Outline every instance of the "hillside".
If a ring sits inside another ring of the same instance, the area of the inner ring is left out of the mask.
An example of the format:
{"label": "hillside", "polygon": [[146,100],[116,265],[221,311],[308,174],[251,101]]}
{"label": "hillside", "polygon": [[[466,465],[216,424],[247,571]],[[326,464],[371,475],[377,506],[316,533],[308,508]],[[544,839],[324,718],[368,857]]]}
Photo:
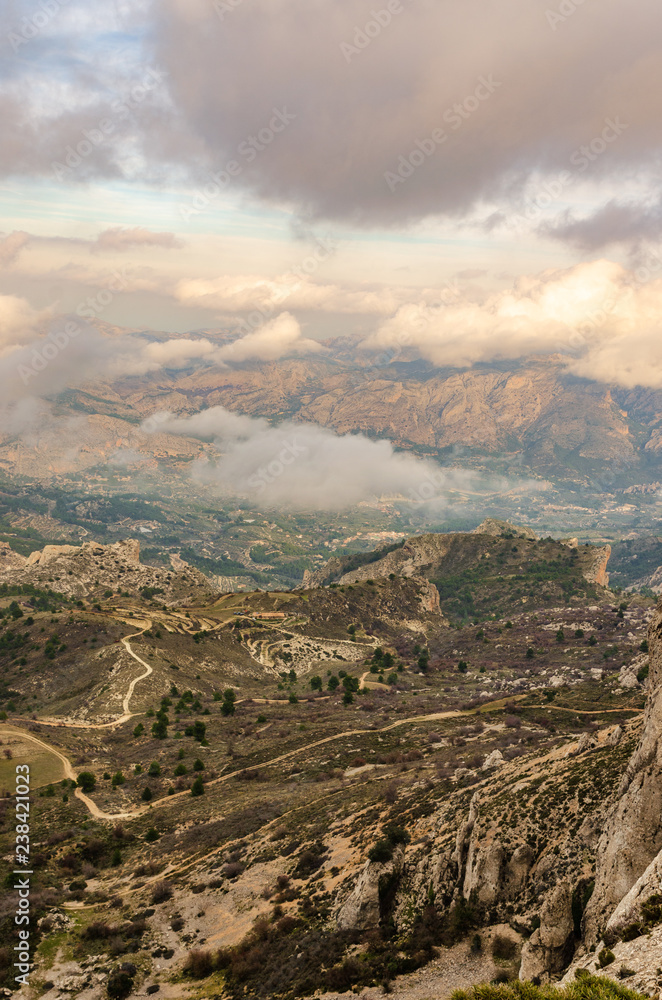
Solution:
{"label": "hillside", "polygon": [[314,585],[345,584],[394,576],[423,577],[434,584],[439,592],[441,609],[454,619],[482,618],[491,614],[504,615],[519,606],[550,606],[560,603],[577,604],[597,595],[596,586],[606,586],[609,581],[607,569],[611,548],[577,544],[577,539],[560,542],[550,539],[537,539],[530,529],[519,528],[504,522],[490,520],[469,533],[429,534],[412,538],[383,550],[332,560],[305,579]]}
{"label": "hillside", "polygon": [[[579,560],[568,601],[546,605],[557,580],[539,584],[540,604],[505,590],[501,607],[463,627],[440,609],[436,587],[420,574],[432,549],[429,541],[382,555],[382,560],[403,559],[400,572],[369,576],[325,587],[226,595],[191,589],[191,570],[181,566],[167,595],[146,595],[135,549],[94,553],[100,573],[118,565],[111,596],[100,596],[93,572],[75,584],[64,567],[90,558],[90,550],[61,553],[46,593],[24,579],[41,568],[43,556],[5,566],[0,601],[0,735],[5,753],[0,780],[10,790],[17,761],[29,761],[34,796],[31,817],[36,962],[34,995],[52,1000],[158,993],[167,998],[337,997],[353,987],[369,1000],[384,982],[406,1000],[432,995],[441,999],[484,980],[512,978],[521,966],[529,977],[557,977],[590,940],[590,884],[601,864],[598,840],[618,804],[629,759],[650,724],[643,712],[649,668],[646,635],[654,604],[641,596],[619,604],[599,583],[578,587],[597,560],[557,543],[556,558]],[[455,536],[434,548],[433,568],[475,563],[529,545],[535,566],[540,543],[492,521],[480,533]],[[628,941],[611,947],[628,949],[629,985],[646,993],[650,978]],[[4,808],[2,852],[12,849],[13,811]],[[655,665],[659,647],[657,618],[648,636]],[[119,569],[131,565],[137,578],[126,590]],[[603,913],[617,902],[595,889]],[[650,846],[635,862],[642,872],[651,857]],[[12,899],[7,898],[0,920],[12,920]]]}

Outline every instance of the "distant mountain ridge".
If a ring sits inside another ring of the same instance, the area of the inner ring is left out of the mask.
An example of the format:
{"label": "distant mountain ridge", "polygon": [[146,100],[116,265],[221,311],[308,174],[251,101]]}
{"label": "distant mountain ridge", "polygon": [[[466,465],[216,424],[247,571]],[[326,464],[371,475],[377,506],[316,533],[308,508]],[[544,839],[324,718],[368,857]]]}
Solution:
{"label": "distant mountain ridge", "polygon": [[[181,371],[167,370],[108,382],[101,380],[67,392],[58,402],[76,414],[87,413],[94,421],[84,432],[85,454],[78,456],[79,467],[96,464],[110,447],[136,448],[136,422],[164,408],[185,416],[218,404],[237,412],[276,420],[291,419],[319,424],[342,434],[356,432],[390,439],[396,446],[442,458],[461,457],[463,464],[503,456],[508,465],[579,485],[597,481],[608,491],[612,483],[631,489],[633,482],[650,483],[659,479],[662,454],[662,390],[625,389],[568,375],[561,357],[536,357],[508,364],[478,364],[469,369],[440,369],[421,361],[394,360],[387,364],[377,363],[355,345],[345,340],[326,343],[326,353],[312,357],[246,363],[226,368],[197,365]],[[190,458],[191,445],[158,434],[140,445],[142,451],[157,457],[168,453]],[[7,471],[28,459],[9,434],[0,436],[0,463]],[[54,469],[61,468],[56,440],[48,442]]]}

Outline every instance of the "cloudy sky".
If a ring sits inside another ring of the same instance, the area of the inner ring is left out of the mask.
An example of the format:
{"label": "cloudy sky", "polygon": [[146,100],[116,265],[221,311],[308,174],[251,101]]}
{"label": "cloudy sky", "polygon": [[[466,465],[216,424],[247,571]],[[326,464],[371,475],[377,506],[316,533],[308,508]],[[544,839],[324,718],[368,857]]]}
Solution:
{"label": "cloudy sky", "polygon": [[[0,208],[0,370],[23,358],[69,313],[138,330],[167,331],[174,339],[112,352],[119,371],[138,372],[201,358],[213,364],[314,353],[328,336],[352,336],[369,352],[405,348],[435,364],[468,367],[483,360],[514,359],[534,353],[560,354],[574,373],[630,385],[662,386],[659,319],[662,302],[662,198],[659,185],[662,22],[655,0],[638,0],[635,9],[620,0],[175,0],[5,0],[0,11]],[[109,355],[88,333],[78,343],[82,366]],[[213,331],[235,329],[238,342],[219,346]]]}

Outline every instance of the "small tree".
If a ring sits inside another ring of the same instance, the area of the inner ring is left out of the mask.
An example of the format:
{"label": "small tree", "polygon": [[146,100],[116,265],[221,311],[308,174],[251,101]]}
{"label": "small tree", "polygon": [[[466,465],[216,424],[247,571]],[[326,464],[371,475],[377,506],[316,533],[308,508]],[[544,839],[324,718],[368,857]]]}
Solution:
{"label": "small tree", "polygon": [[321,676],[316,675],[311,678],[310,682],[310,686],[313,691],[322,691],[323,687],[323,682]]}
{"label": "small tree", "polygon": [[197,772],[201,772],[206,768],[202,760],[198,758],[195,761],[193,765],[193,770]]}
{"label": "small tree", "polygon": [[148,771],[148,775],[152,777],[156,777],[160,775],[161,771],[160,765],[157,761],[153,761],[150,765]]}
{"label": "small tree", "polygon": [[96,783],[96,776],[91,772],[81,772],[77,778],[77,784],[85,793],[91,792],[94,790]]}
{"label": "small tree", "polygon": [[154,827],[150,827],[145,836],[145,841],[149,843],[154,842],[160,838],[158,831]]}
{"label": "small tree", "polygon": [[193,724],[193,732],[192,734],[195,740],[202,744],[205,742],[206,734],[206,724],[200,720],[196,720]]}
{"label": "small tree", "polygon": [[134,738],[139,738],[144,732],[144,726],[141,722],[134,727],[133,734]]}
{"label": "small tree", "polygon": [[223,702],[221,708],[222,714],[227,717],[234,714],[235,708],[236,695],[233,689],[227,688],[223,694]]}
{"label": "small tree", "polygon": [[126,780],[122,772],[118,771],[112,776],[111,784],[113,788],[124,784]]}
{"label": "small tree", "polygon": [[203,780],[201,775],[198,775],[194,781],[191,790],[191,795],[195,797],[203,795],[205,791]]}
{"label": "small tree", "polygon": [[153,737],[159,739],[165,739],[167,736],[168,717],[158,713],[158,716],[156,720],[152,725],[151,732]]}
{"label": "small tree", "polygon": [[149,786],[146,786],[143,792],[141,797],[143,801],[148,802],[152,800],[153,794]]}

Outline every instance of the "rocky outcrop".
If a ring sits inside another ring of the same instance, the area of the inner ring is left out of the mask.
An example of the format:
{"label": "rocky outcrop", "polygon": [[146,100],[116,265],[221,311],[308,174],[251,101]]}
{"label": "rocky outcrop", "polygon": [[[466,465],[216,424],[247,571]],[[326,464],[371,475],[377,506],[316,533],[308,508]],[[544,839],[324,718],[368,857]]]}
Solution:
{"label": "rocky outcrop", "polygon": [[624,689],[636,689],[640,687],[639,675],[641,671],[645,671],[645,668],[649,666],[649,659],[648,654],[643,653],[638,656],[630,663],[622,667],[619,673],[619,685]]}
{"label": "rocky outcrop", "polygon": [[662,605],[649,626],[649,692],[642,737],[638,748],[629,763],[619,789],[619,797],[608,818],[598,849],[598,860],[595,890],[587,909],[584,923],[586,943],[595,943],[600,933],[618,905],[626,896],[662,850]]}
{"label": "rocky outcrop", "polygon": [[572,888],[569,883],[563,882],[554,888],[545,899],[540,914],[540,925],[524,945],[519,976],[521,981],[535,980],[541,982],[547,982],[553,976],[563,971],[572,957],[574,946],[574,926],[572,914]]}
{"label": "rocky outcrop", "polygon": [[[531,529],[493,518],[489,518],[471,532],[431,533],[411,537],[402,544],[383,554],[377,551],[367,556],[372,560],[354,567],[349,558],[334,557],[314,571],[305,573],[304,583],[307,588],[328,586],[331,582],[347,585],[378,578],[384,579],[392,575],[423,580],[437,579],[456,574],[472,565],[480,565],[483,558],[489,558],[496,540],[510,535],[528,543],[537,541],[537,537]],[[597,548],[583,545],[575,549],[578,570],[588,582],[607,587],[609,580],[607,567],[611,552],[610,546]]]}
{"label": "rocky outcrop", "polygon": [[378,926],[381,918],[381,896],[387,885],[400,875],[404,864],[405,848],[401,844],[394,851],[391,861],[382,863],[366,861],[355,886],[349,896],[341,906],[336,918],[338,929],[343,930],[364,930]]}
{"label": "rocky outcrop", "polygon": [[472,530],[472,534],[482,534],[494,537],[499,537],[505,534],[512,534],[517,537],[523,538],[527,538],[534,541],[537,540],[537,536],[533,530],[527,527],[514,525],[507,521],[494,518],[486,518],[478,527]]}
{"label": "rocky outcrop", "polygon": [[607,545],[594,551],[594,561],[588,568],[584,570],[584,576],[587,581],[603,587],[608,587],[609,583],[609,575],[607,571],[608,564],[611,554],[611,546]]}
{"label": "rocky outcrop", "polygon": [[31,584],[42,590],[51,590],[70,598],[99,597],[107,590],[127,592],[134,596],[145,588],[152,590],[165,602],[181,597],[215,590],[211,583],[202,573],[180,560],[176,569],[156,568],[140,563],[140,543],[134,539],[125,539],[110,545],[87,542],[80,546],[70,545],[49,545],[30,554],[27,559],[10,551],[0,550],[0,582],[7,580],[14,584]]}
{"label": "rocky outcrop", "polygon": [[502,766],[505,764],[505,760],[501,751],[497,748],[488,755],[482,765],[481,770],[484,771],[490,770],[494,768]]}
{"label": "rocky outcrop", "polygon": [[651,896],[659,894],[662,886],[662,852],[659,853],[615,909],[608,921],[607,930],[616,930],[640,920],[642,916],[642,906]]}
{"label": "rocky outcrop", "polygon": [[[618,977],[623,979],[622,986],[630,990],[658,1000],[662,986],[662,927],[657,926],[650,932],[627,942],[619,941],[609,947],[615,958],[604,968],[600,968],[599,960],[602,944],[589,955],[583,954],[575,959],[565,974],[559,985],[565,986],[576,982],[576,969],[585,969],[593,976],[601,976],[613,980]],[[626,975],[621,977],[621,970],[626,970]]]}
{"label": "rocky outcrop", "polygon": [[0,576],[16,570],[21,569],[26,565],[26,559],[21,555],[13,551],[7,542],[0,542]]}

